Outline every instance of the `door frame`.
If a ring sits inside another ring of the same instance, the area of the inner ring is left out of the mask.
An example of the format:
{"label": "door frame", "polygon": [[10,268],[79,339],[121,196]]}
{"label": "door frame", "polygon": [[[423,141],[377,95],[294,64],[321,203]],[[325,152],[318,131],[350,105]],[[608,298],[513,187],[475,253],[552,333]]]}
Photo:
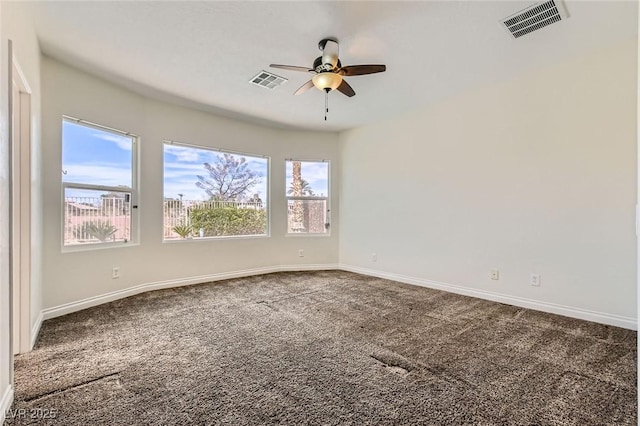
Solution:
{"label": "door frame", "polygon": [[10,113],[9,174],[10,219],[9,224],[11,308],[11,350],[13,354],[31,351],[31,203],[31,89],[17,59],[10,39],[9,49],[10,67],[10,81],[11,85],[9,103]]}

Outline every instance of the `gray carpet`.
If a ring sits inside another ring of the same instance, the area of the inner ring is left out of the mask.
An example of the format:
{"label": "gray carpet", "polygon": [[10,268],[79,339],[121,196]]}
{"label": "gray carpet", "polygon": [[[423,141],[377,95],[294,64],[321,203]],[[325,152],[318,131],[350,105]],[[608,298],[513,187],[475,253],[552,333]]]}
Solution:
{"label": "gray carpet", "polygon": [[[637,374],[636,332],[345,272],[330,271],[306,273],[279,273],[146,293],[44,322],[35,350],[15,358],[16,395],[13,410],[25,409],[26,417],[9,420],[8,424],[112,425],[267,424],[478,424],[482,425],[535,424],[573,424],[578,425],[637,424]],[[54,419],[42,419],[45,412],[54,413]]]}

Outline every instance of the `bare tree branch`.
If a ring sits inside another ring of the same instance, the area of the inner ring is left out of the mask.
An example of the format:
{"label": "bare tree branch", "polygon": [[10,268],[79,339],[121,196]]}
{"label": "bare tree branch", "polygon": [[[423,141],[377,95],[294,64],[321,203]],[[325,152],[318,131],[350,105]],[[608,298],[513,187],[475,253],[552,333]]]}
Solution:
{"label": "bare tree branch", "polygon": [[244,157],[237,158],[231,154],[225,153],[222,155],[218,155],[214,164],[204,163],[204,167],[210,176],[206,177],[198,175],[198,180],[195,184],[197,187],[203,189],[211,199],[226,201],[237,201],[248,198],[248,193],[250,189],[262,181],[262,176],[258,173],[252,170]]}

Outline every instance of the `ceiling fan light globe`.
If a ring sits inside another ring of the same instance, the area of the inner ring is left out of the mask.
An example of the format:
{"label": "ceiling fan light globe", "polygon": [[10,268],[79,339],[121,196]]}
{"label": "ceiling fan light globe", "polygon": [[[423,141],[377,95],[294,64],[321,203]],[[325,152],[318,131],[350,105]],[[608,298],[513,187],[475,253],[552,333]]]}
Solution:
{"label": "ceiling fan light globe", "polygon": [[326,72],[324,73],[320,73],[315,75],[312,79],[314,85],[318,90],[324,91],[327,89],[334,90],[338,88],[342,82],[342,76],[338,74],[330,72]]}

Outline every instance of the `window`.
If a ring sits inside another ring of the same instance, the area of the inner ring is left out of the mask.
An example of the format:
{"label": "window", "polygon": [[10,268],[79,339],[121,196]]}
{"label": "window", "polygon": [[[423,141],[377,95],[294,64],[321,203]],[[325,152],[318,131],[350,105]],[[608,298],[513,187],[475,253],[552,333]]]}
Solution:
{"label": "window", "polygon": [[329,163],[325,161],[306,161],[286,160],[286,167],[287,230],[287,234],[325,234],[329,232],[330,213],[329,204]]}
{"label": "window", "polygon": [[132,216],[135,212],[137,195],[136,190],[136,157],[137,137],[128,133],[108,128],[81,120],[64,117],[62,125],[62,170],[64,219],[63,243],[65,247],[109,244],[130,242],[134,235]]}
{"label": "window", "polygon": [[172,142],[164,142],[164,240],[201,239],[215,237],[250,236],[263,236],[268,234],[268,158],[264,157],[222,151]]}

